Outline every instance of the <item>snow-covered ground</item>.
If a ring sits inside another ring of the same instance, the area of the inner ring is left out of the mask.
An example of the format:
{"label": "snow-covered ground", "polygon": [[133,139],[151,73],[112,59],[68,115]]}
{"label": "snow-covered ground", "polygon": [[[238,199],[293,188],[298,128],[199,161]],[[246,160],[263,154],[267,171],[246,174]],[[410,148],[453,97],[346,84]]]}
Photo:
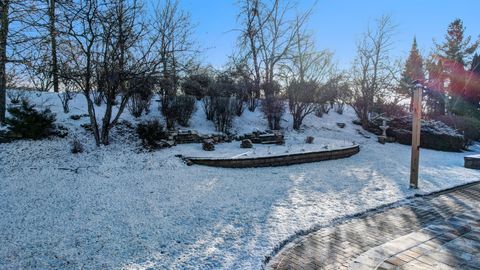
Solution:
{"label": "snow-covered ground", "polygon": [[[286,129],[287,146],[309,148],[302,143],[307,135],[316,137],[314,147],[321,147],[325,144],[359,143],[361,150],[359,154],[345,159],[282,167],[246,169],[227,169],[185,165],[176,155],[204,155],[200,145],[182,145],[153,152],[139,151],[139,141],[120,131],[113,131],[111,146],[95,148],[91,137],[79,125],[88,121],[87,117],[74,122],[68,116],[85,113],[84,98],[79,94],[72,103],[72,112],[67,116],[62,113],[58,98],[53,93],[31,97],[37,104],[50,105],[58,114],[58,121],[71,129],[69,137],[37,141],[20,141],[0,145],[0,269],[260,269],[264,259],[281,242],[297,232],[342,216],[356,213],[397,201],[417,193],[428,193],[480,179],[480,172],[463,168],[463,156],[473,153],[449,153],[421,149],[420,190],[408,189],[410,147],[397,144],[379,144],[374,137],[367,139],[357,133],[351,121],[355,115],[348,109],[343,116],[332,112],[320,119],[312,115],[305,119],[305,130],[299,133]],[[253,113],[246,111],[242,117],[235,120],[235,129],[239,133],[265,128],[266,124],[259,111]],[[204,133],[213,131],[213,125],[206,122],[200,105],[192,120],[192,128]],[[75,135],[86,145],[86,152],[76,155],[70,154],[70,142]],[[216,146],[220,154],[225,149],[239,149],[239,142]],[[159,116],[154,102],[151,115],[143,118]],[[291,126],[291,116],[287,115],[283,126]],[[343,130],[336,126],[336,122],[344,122],[348,125]],[[123,118],[133,122],[137,121],[126,112]],[[478,145],[473,152],[480,152]]]}

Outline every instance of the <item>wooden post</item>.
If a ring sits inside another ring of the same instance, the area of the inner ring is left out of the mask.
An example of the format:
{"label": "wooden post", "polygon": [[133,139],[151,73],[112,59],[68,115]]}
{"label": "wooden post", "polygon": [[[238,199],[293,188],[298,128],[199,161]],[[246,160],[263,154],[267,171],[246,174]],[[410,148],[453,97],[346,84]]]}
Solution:
{"label": "wooden post", "polygon": [[410,188],[418,189],[419,162],[420,135],[421,131],[421,113],[422,91],[422,85],[416,84],[414,89],[413,96],[412,119],[412,144],[411,163],[410,184]]}

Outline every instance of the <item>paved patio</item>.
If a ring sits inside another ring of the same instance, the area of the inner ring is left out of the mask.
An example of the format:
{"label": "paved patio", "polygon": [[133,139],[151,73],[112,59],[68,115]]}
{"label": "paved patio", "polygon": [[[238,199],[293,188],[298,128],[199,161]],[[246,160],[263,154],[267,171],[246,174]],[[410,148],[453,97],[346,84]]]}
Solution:
{"label": "paved patio", "polygon": [[398,207],[390,208],[344,222],[333,227],[324,228],[299,238],[282,249],[267,265],[266,269],[480,269],[480,182],[452,190],[424,197],[413,199]]}

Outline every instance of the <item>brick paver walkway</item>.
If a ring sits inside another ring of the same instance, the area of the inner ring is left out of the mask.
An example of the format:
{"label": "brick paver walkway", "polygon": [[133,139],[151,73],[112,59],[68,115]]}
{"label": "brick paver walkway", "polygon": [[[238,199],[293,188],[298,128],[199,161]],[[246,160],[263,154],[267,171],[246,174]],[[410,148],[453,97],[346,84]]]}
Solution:
{"label": "brick paver walkway", "polygon": [[[398,267],[404,269],[480,269],[480,264],[476,265],[480,252],[480,222],[480,182],[453,190],[425,197],[413,199],[400,206],[353,219],[332,227],[321,229],[298,239],[281,250],[267,265],[266,269],[346,269],[350,268],[365,269],[394,269]],[[405,246],[393,254],[388,253],[374,264],[365,264],[374,252],[386,253],[384,247],[393,247],[394,251],[400,247]],[[433,236],[428,239],[421,238],[418,234],[432,232]],[[406,239],[415,239],[419,241],[429,243],[411,243]],[[447,237],[438,237],[432,240],[434,236],[439,236],[444,232]],[[430,249],[424,247],[430,243]],[[459,216],[461,221],[455,223]],[[453,228],[447,227],[454,225],[458,227]],[[407,258],[403,255],[412,255]],[[456,258],[449,261],[448,258]]]}

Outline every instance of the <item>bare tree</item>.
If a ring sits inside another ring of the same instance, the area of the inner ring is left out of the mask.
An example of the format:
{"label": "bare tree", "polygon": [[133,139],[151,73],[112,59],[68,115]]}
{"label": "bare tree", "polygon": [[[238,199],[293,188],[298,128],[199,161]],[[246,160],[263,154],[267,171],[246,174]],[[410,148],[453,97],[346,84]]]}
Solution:
{"label": "bare tree", "polygon": [[[190,20],[190,15],[180,9],[178,0],[164,0],[161,5],[156,6],[156,18],[153,25],[157,35],[156,49],[159,53],[159,60],[161,64],[161,71],[160,93],[162,97],[162,112],[166,118],[172,115],[172,103],[179,87],[180,77],[186,73],[194,63],[195,55],[199,50],[196,46],[192,38],[192,30],[194,27]],[[173,128],[174,121],[169,121],[172,119],[167,119],[168,128]]]}
{"label": "bare tree", "polygon": [[[320,83],[324,83],[327,78],[332,72],[333,68],[332,59],[333,54],[325,50],[321,51],[317,51],[312,36],[303,29],[296,32],[294,41],[288,54],[288,61],[283,62],[281,68],[282,72],[279,76],[283,76],[287,87],[287,93],[289,101],[289,108],[293,118],[293,128],[298,130],[306,116],[314,112],[318,106],[316,97],[319,93]],[[302,23],[298,19],[296,23]]]}
{"label": "bare tree", "polygon": [[8,14],[9,16],[10,0],[1,0],[0,3],[0,64],[0,122],[3,122],[5,120],[6,104],[6,98],[7,76],[6,72],[7,54],[7,43],[9,27],[9,19]]}
{"label": "bare tree", "polygon": [[392,69],[392,63],[389,57],[389,53],[392,47],[392,36],[396,27],[392,24],[391,17],[384,16],[376,21],[376,29],[373,30],[369,28],[357,45],[357,55],[351,73],[351,81],[352,99],[350,103],[357,115],[363,127],[366,128],[370,120],[369,116],[374,106],[375,101],[382,99],[389,89],[393,89],[392,83],[396,82],[395,73]]}
{"label": "bare tree", "polygon": [[99,129],[94,105],[91,94],[94,88],[95,70],[95,65],[94,61],[101,33],[100,31],[99,12],[100,7],[98,1],[92,0],[81,1],[74,3],[66,15],[65,26],[67,30],[67,39],[63,45],[65,46],[65,54],[62,65],[62,77],[66,80],[73,81],[85,96],[91,125],[97,146],[101,144]]}
{"label": "bare tree", "polygon": [[24,22],[24,17],[35,9],[32,1],[28,0],[21,1],[19,0],[0,0],[0,122],[4,122],[6,109],[6,95],[7,79],[8,75],[6,69],[7,64],[17,64],[23,62],[22,56],[23,48],[21,45],[26,43],[30,39],[29,32]]}

